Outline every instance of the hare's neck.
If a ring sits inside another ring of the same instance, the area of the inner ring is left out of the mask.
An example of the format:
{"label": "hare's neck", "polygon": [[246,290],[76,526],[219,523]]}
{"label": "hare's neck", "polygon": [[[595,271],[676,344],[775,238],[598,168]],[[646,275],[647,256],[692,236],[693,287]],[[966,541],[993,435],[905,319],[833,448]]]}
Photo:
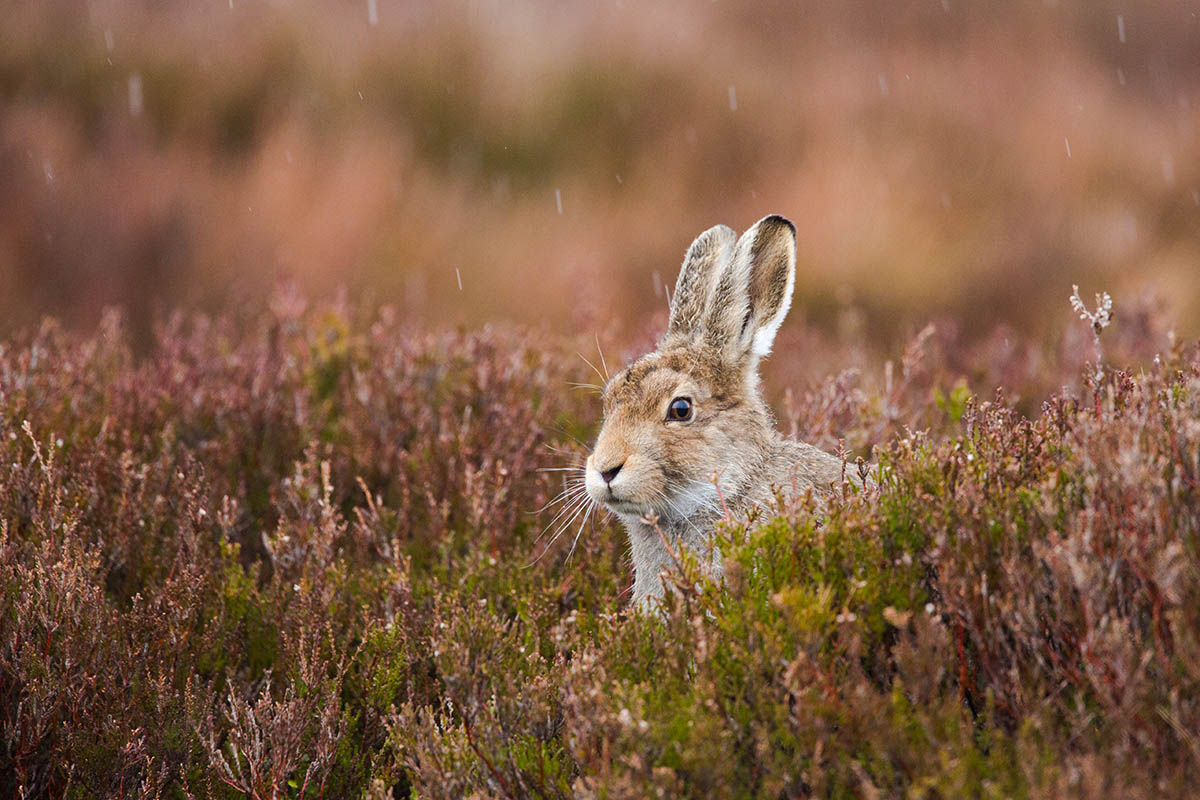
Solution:
{"label": "hare's neck", "polygon": [[[680,521],[672,522],[660,521],[657,526],[648,525],[636,516],[621,515],[621,519],[628,532],[634,569],[633,603],[642,607],[652,599],[662,596],[664,589],[660,576],[663,571],[672,568],[682,548],[688,548],[704,555],[712,528],[711,520]],[[720,567],[714,563],[714,569]]]}

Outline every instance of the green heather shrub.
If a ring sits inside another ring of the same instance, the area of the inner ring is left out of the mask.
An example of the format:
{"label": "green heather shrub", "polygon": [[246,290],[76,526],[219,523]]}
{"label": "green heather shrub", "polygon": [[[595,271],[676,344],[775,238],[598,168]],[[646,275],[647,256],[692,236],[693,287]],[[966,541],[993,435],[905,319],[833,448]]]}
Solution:
{"label": "green heather shrub", "polygon": [[[624,608],[630,577],[623,532],[600,517],[585,522],[572,556],[574,529],[546,549],[562,471],[582,458],[599,413],[595,397],[569,387],[588,380],[575,343],[516,328],[433,332],[412,329],[387,311],[305,307],[293,298],[269,312],[166,319],[145,356],[134,356],[123,320],[111,313],[93,335],[68,334],[51,322],[0,347],[0,797],[1006,797],[1187,797],[1200,760],[1200,352],[1177,343],[1140,368],[1060,371],[1022,345],[1008,362],[932,326],[917,337],[878,387],[850,372],[786,396],[784,428],[848,455],[844,493],[822,507],[803,496],[722,524],[715,542],[726,567],[720,584],[704,576],[698,555],[680,552],[660,614],[639,615]],[[1016,377],[988,401],[970,393],[969,383],[998,373]],[[877,463],[877,482],[863,485],[857,458]],[[1039,389],[1066,385],[1037,408]]]}

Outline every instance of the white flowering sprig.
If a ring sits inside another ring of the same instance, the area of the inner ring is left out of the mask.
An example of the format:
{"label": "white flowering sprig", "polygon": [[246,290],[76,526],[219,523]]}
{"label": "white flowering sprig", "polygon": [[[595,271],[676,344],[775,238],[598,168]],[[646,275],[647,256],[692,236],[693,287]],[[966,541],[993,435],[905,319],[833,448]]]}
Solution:
{"label": "white flowering sprig", "polygon": [[1103,354],[1100,333],[1112,322],[1112,297],[1106,292],[1096,293],[1096,311],[1090,311],[1079,295],[1079,289],[1077,285],[1073,285],[1073,290],[1069,299],[1072,307],[1079,315],[1081,320],[1088,321],[1092,329],[1097,361],[1096,366],[1096,379],[1098,383],[1103,378]]}
{"label": "white flowering sprig", "polygon": [[1097,341],[1101,331],[1111,323],[1112,300],[1108,292],[1098,293],[1096,297],[1097,308],[1095,312],[1089,311],[1079,295],[1079,289],[1077,285],[1073,285],[1073,292],[1069,299],[1074,310],[1079,313],[1081,319],[1090,322]]}

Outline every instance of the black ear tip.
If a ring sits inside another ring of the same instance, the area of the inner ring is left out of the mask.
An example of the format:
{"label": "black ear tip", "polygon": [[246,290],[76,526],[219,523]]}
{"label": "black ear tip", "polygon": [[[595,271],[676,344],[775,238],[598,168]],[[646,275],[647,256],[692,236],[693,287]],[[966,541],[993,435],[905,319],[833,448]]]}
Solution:
{"label": "black ear tip", "polygon": [[762,228],[787,228],[794,238],[796,231],[794,224],[789,219],[777,214],[766,216],[758,225]]}

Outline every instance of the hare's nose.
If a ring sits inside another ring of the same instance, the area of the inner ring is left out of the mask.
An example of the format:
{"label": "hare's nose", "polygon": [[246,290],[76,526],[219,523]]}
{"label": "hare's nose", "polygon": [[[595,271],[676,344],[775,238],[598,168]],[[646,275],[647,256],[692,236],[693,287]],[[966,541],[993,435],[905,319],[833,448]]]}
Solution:
{"label": "hare's nose", "polygon": [[624,463],[615,466],[610,469],[602,471],[600,473],[606,484],[610,484],[616,477],[620,471]]}

